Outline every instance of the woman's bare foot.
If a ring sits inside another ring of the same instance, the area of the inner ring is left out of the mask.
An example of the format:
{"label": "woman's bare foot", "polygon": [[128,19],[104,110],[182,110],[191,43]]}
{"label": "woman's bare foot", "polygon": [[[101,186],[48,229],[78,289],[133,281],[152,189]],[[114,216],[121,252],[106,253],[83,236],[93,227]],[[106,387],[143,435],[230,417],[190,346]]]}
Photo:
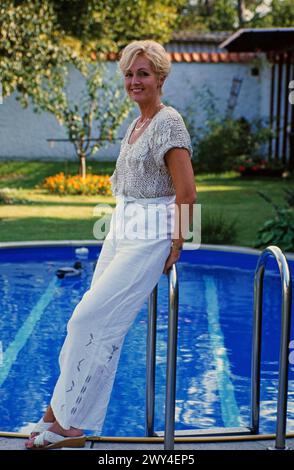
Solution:
{"label": "woman's bare foot", "polygon": [[[83,435],[83,431],[79,429],[71,427],[69,430],[63,429],[57,421],[56,421],[49,427],[48,431],[58,434],[65,437],[78,437]],[[34,438],[30,438],[25,444],[26,448],[30,448],[34,447]],[[44,445],[49,444],[45,440]]]}
{"label": "woman's bare foot", "polygon": [[[53,424],[56,420],[52,409],[50,405],[49,405],[43,417],[44,424],[45,423],[51,423]],[[31,439],[35,437],[41,433],[39,432],[34,432],[34,431],[30,433],[30,437]]]}

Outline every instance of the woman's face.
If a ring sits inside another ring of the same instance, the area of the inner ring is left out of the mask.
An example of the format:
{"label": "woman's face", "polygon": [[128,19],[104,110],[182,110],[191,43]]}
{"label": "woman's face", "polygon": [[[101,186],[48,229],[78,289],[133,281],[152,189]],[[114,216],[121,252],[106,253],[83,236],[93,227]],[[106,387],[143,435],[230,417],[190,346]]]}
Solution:
{"label": "woman's face", "polygon": [[152,68],[151,63],[147,57],[143,55],[137,56],[132,65],[125,73],[125,87],[128,94],[131,99],[139,104],[141,103],[153,101],[160,97],[160,90],[159,86],[162,82],[155,73]]}

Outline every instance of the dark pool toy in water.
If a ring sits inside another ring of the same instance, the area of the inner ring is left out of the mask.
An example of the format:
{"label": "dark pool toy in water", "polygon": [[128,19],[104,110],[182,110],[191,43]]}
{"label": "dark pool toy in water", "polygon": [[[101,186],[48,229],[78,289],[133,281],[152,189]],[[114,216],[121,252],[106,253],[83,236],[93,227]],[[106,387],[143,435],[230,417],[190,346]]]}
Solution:
{"label": "dark pool toy in water", "polygon": [[74,267],[65,267],[59,268],[56,272],[57,277],[63,279],[61,278],[67,277],[71,277],[80,275],[82,271],[82,266],[81,262],[77,261],[76,261],[73,266]]}

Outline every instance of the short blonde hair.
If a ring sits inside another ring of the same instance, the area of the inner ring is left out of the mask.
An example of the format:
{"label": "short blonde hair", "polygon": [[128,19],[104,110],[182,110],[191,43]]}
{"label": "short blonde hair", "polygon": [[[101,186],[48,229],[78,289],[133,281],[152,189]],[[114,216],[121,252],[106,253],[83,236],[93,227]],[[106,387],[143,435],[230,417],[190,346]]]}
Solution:
{"label": "short blonde hair", "polygon": [[[133,41],[129,44],[122,50],[119,62],[119,66],[122,72],[125,74],[127,70],[131,67],[136,57],[143,54],[150,60],[153,70],[157,76],[166,78],[170,72],[171,64],[169,57],[166,51],[163,46],[159,43],[153,40],[136,40],[138,41]],[[160,88],[160,95],[162,92]]]}

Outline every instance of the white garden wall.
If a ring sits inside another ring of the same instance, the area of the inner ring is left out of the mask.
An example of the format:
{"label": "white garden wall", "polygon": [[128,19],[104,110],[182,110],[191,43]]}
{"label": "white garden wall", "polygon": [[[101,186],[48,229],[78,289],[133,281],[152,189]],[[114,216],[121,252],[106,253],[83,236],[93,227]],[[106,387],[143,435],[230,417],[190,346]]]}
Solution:
{"label": "white garden wall", "polygon": [[[195,94],[207,87],[216,98],[216,105],[219,112],[223,114],[226,109],[233,77],[238,76],[244,78],[234,113],[235,117],[243,116],[249,120],[258,117],[268,118],[269,112],[270,74],[270,67],[265,59],[255,59],[251,62],[241,63],[225,63],[173,62],[172,71],[165,84],[162,102],[173,106],[185,116],[185,109],[188,104],[193,106],[197,125],[205,125],[205,115],[195,100]],[[3,99],[3,104],[0,104],[0,159],[32,159],[60,160],[76,158],[71,144],[64,142],[55,143],[53,147],[49,145],[47,139],[67,138],[65,132],[52,115],[47,113],[35,114],[31,107],[23,109],[13,95]],[[95,155],[95,159],[115,160],[119,152],[119,142],[102,149]],[[77,94],[82,84],[81,76],[71,69],[70,76],[72,94]],[[129,123],[139,112],[137,106],[122,126],[118,134],[123,135]],[[254,66],[259,68],[259,76],[253,76],[251,72]],[[113,62],[108,62],[111,71],[115,71],[117,64]]]}

